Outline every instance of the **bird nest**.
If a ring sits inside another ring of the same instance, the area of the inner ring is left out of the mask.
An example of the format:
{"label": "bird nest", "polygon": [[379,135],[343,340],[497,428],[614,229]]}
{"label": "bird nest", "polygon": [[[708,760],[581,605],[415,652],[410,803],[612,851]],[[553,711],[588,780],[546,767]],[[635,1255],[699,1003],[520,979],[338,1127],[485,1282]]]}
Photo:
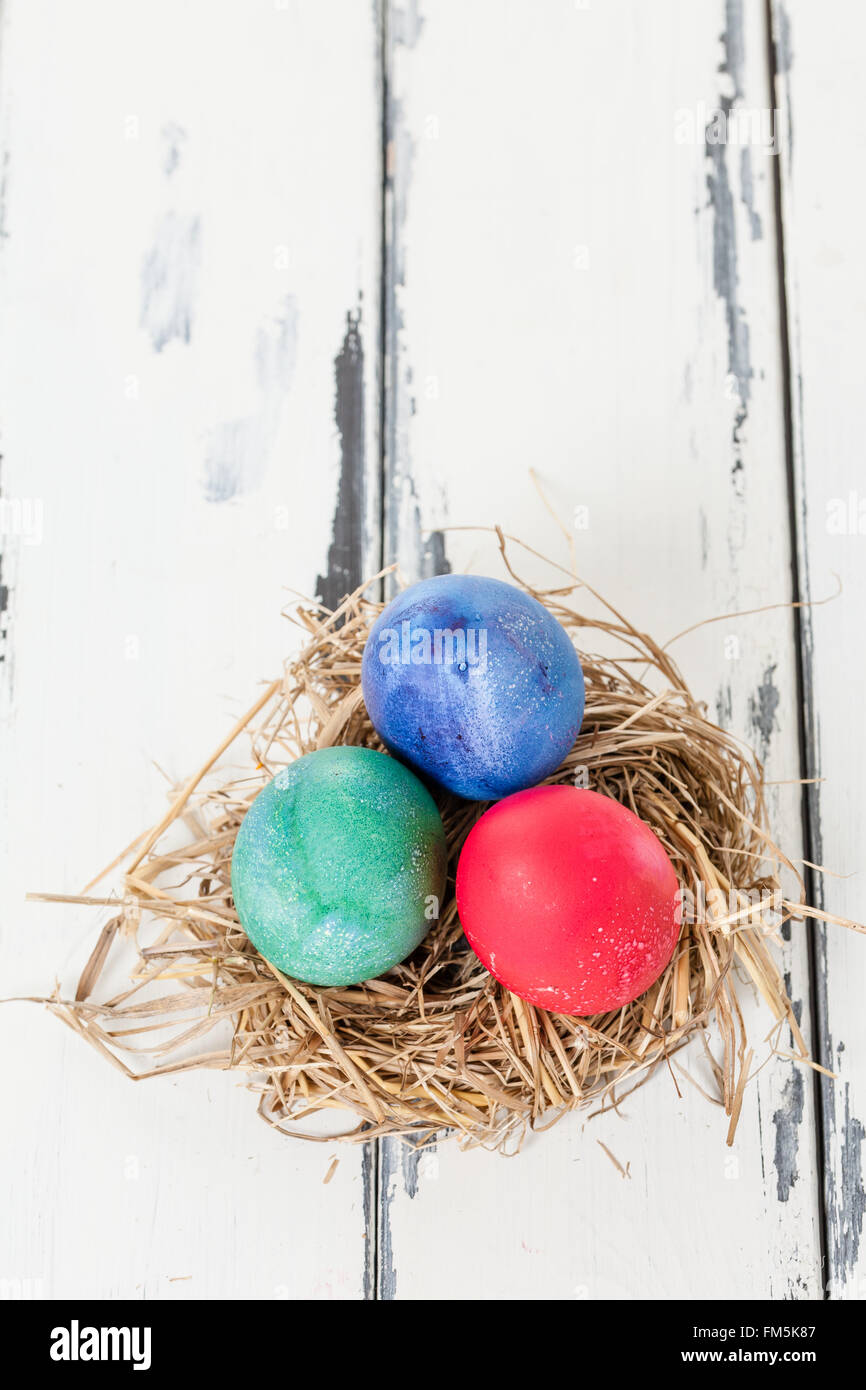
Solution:
{"label": "bird nest", "polygon": [[[360,587],[333,613],[302,603],[292,613],[307,635],[302,651],[265,690],[200,771],[174,793],[166,816],[126,852],[122,886],[116,896],[67,899],[113,906],[71,1001],[54,994],[48,1007],[105,1056],[135,1080],[206,1068],[241,1073],[259,1096],[259,1114],[284,1133],[311,1139],[309,1116],[322,1111],[339,1111],[341,1137],[357,1141],[398,1134],[420,1141],[446,1129],[466,1144],[512,1149],[529,1129],[545,1128],[572,1109],[612,1107],[676,1054],[693,1035],[702,1033],[709,1067],[733,1137],[753,1061],[736,989],[751,980],[773,1017],[769,1047],[804,1062],[808,1055],[775,957],[779,929],[787,919],[808,915],[799,876],[769,836],[761,767],[737,740],[711,722],[665,650],[607,605],[593,618],[574,605],[593,592],[572,577],[556,590],[537,591],[516,578],[499,537],[509,576],[544,604],[570,634],[583,662],[587,700],[582,732],[563,765],[548,781],[588,786],[623,803],[653,828],[674,864],[682,888],[683,918],[678,946],[665,972],[642,998],[616,1011],[585,1019],[539,1010],[507,991],[480,964],[463,937],[453,893],[457,856],[484,806],[437,793],[449,851],[448,889],[439,921],[412,956],[380,978],[350,987],[319,988],[288,978],[265,960],[246,938],[233,904],[229,871],[235,835],[254,796],[284,765],[312,750],[343,744],[382,748],[361,699],[361,658],[367,635],[382,607]],[[107,966],[125,951],[124,987],[105,998]],[[785,898],[779,885],[783,871],[801,885]],[[616,648],[616,656],[591,654],[598,645]]]}

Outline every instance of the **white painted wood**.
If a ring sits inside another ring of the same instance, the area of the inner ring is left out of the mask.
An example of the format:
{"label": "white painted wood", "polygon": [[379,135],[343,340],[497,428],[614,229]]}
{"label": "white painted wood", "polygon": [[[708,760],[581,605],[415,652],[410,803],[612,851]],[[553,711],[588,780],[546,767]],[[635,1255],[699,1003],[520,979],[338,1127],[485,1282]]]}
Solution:
{"label": "white painted wood", "polygon": [[[312,592],[326,567],[342,452],[334,415],[334,362],[358,306],[366,372],[368,457],[376,458],[375,374],[380,215],[377,32],[373,11],[350,0],[261,4],[14,0],[4,6],[2,48],[5,197],[2,244],[4,581],[11,593],[3,683],[2,994],[74,987],[99,923],[92,913],[23,903],[25,890],[74,891],[165,808],[166,780],[187,776],[229,728],[296,640],[280,613],[290,587]],[[0,1267],[3,1293],[109,1297],[360,1297],[366,1253],[362,1151],[345,1147],[331,1182],[322,1185],[335,1148],[287,1143],[256,1119],[254,1099],[221,1073],[132,1086],[32,1005],[0,1008],[3,1056],[0,1182],[4,1191]]]}
{"label": "white painted wood", "polygon": [[[26,888],[73,889],[164,807],[164,779],[183,776],[249,701],[252,680],[274,671],[291,638],[278,613],[286,585],[312,590],[327,566],[338,483],[367,479],[352,545],[371,568],[376,557],[378,156],[376,15],[349,0],[184,5],[6,0],[2,40],[4,195],[0,298],[4,337],[2,579],[10,594],[2,670],[2,992],[41,992],[57,973],[69,988],[94,936],[91,914],[23,904]],[[672,634],[700,618],[789,597],[789,555],[771,157],[730,143],[708,157],[703,129],[724,97],[754,114],[760,140],[770,111],[762,5],[547,0],[543,17],[524,0],[412,3],[391,6],[391,162],[387,548],[414,574],[438,559],[423,528],[497,521],[562,560],[568,551],[529,478],[529,466],[573,532],[582,573],[654,633]],[[729,1154],[720,1113],[661,1073],[617,1120],[568,1119],[512,1162],[443,1145],[417,1163],[384,1145],[379,1293],[401,1297],[813,1296],[821,1290],[812,1087],[781,1063],[760,1075]],[[0,1291],[4,1295],[359,1297],[369,1259],[360,1151],[285,1143],[256,1120],[251,1099],[223,1075],[132,1088],[40,1011],[19,1004],[0,1009],[1,1045],[27,1064],[3,1070],[0,1178],[16,1198],[4,1207]],[[795,134],[783,147],[787,280],[795,384],[794,444],[808,589],[818,599],[842,573],[846,597],[811,616],[823,858],[834,870],[855,872],[861,814],[852,780],[863,537],[827,530],[828,504],[858,491],[859,193],[850,158],[862,142],[850,7],[796,4],[775,13],[790,42],[779,94]],[[798,776],[793,626],[784,610],[703,629],[676,649],[689,678],[728,725],[765,746],[771,778]],[[863,1295],[863,1255],[855,1256],[866,1048],[859,998],[859,943],[832,931],[822,954],[822,1018],[840,1080],[828,1098],[832,1293]],[[334,417],[334,363],[360,305],[367,463],[342,451]],[[500,572],[484,537],[446,532],[451,565]],[[798,790],[779,786],[773,805],[778,837],[799,853]],[[825,906],[863,918],[862,890],[855,879],[825,884]],[[794,996],[809,1008],[803,939],[787,952]],[[625,1182],[595,1140],[631,1166]],[[763,1037],[766,1016],[750,1008],[753,1037]]]}
{"label": "white painted wood", "polygon": [[[516,0],[439,1],[391,8],[392,246],[389,548],[415,573],[425,561],[415,511],[425,527],[498,523],[565,563],[569,550],[533,486],[531,468],[574,537],[580,573],[647,629],[665,638],[707,617],[791,598],[771,154],[727,144],[709,157],[704,128],[724,98],[768,115],[767,39],[762,6],[552,2],[539,10]],[[396,1297],[815,1297],[821,1280],[812,1083],[780,1061],[749,1090],[733,1152],[726,1150],[724,1117],[686,1083],[679,1101],[669,1075],[660,1074],[616,1116],[588,1123],[571,1116],[512,1161],[443,1144],[417,1166],[389,1146],[384,1172],[380,1287]],[[780,610],[705,627],[676,648],[686,674],[728,726],[760,744],[772,779],[799,777],[795,653],[791,612]],[[444,536],[451,566],[501,574],[491,540],[456,530]],[[782,786],[773,793],[774,829],[793,855],[800,854],[799,790]],[[802,932],[785,954],[793,992],[809,1025],[807,960]],[[760,1054],[768,1016],[748,1003],[750,1029]],[[625,1182],[596,1141],[603,1141],[631,1172]],[[544,580],[543,567],[520,557],[522,573]]]}
{"label": "white painted wood", "polygon": [[[863,826],[866,808],[863,784],[862,694],[866,671],[862,631],[866,589],[866,474],[863,457],[866,410],[862,387],[863,337],[866,326],[866,272],[862,254],[863,181],[851,171],[861,167],[866,146],[866,121],[861,96],[866,17],[861,9],[834,2],[819,8],[797,1],[774,7],[781,137],[785,259],[792,374],[792,427],[803,596],[819,600],[842,583],[842,595],[833,603],[812,609],[804,619],[804,673],[810,694],[808,733],[814,774],[822,778],[810,802],[814,855],[838,876],[818,876],[819,901],[827,911],[863,922],[866,918],[866,889],[863,872]],[[828,1275],[831,1297],[866,1299],[864,1148],[866,1117],[866,1018],[863,1007],[864,941],[831,925],[818,933],[818,998],[824,1060],[838,1078],[824,1087]]]}

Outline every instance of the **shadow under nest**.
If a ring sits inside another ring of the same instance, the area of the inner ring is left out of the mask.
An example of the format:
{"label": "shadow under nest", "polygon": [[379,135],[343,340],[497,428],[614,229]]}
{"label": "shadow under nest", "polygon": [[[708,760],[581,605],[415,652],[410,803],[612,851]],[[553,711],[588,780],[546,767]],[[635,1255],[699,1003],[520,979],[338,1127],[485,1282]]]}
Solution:
{"label": "shadow under nest", "polygon": [[[342,1138],[360,1141],[398,1133],[420,1143],[447,1129],[463,1144],[514,1150],[528,1129],[545,1128],[576,1107],[612,1108],[700,1031],[732,1141],[753,1062],[737,994],[737,977],[750,980],[769,1008],[771,1050],[808,1062],[804,1043],[772,950],[784,921],[806,915],[801,879],[769,837],[760,766],[749,749],[709,721],[666,652],[571,575],[559,589],[539,591],[521,582],[503,555],[511,579],[544,603],[576,642],[585,674],[587,696],[582,733],[552,782],[578,782],[624,803],[656,831],[675,867],[687,903],[679,944],[663,976],[637,1001],[613,1013],[585,1019],[544,1012],[510,994],[481,965],[463,938],[454,900],[454,873],[463,840],[486,806],[436,794],[449,846],[448,890],[439,921],[413,955],[386,975],[356,987],[318,988],[288,979],[261,957],[246,938],[231,901],[230,863],[235,834],[255,793],[285,764],[311,750],[341,743],[381,748],[360,696],[361,651],[381,605],[364,596],[374,579],[350,596],[335,613],[299,605],[292,617],[306,630],[306,643],[199,771],[175,793],[165,818],[133,846],[119,897],[66,900],[109,903],[117,910],[105,926],[71,1000],[53,996],[48,1007],[131,1078],[209,1068],[242,1072],[259,1095],[259,1114],[283,1133],[334,1142],[298,1128],[315,1111],[340,1110],[347,1114]],[[107,962],[124,948],[133,957],[128,987],[99,1003],[94,997]],[[247,739],[241,774],[228,781],[217,764],[236,741]],[[783,898],[778,877],[784,868],[801,882],[798,901]],[[580,614],[571,604],[575,593],[602,603],[602,617]],[[231,1028],[228,1046],[212,1047],[217,1032]],[[592,646],[615,647],[615,655],[591,655]],[[789,1031],[793,1051],[778,1046]]]}

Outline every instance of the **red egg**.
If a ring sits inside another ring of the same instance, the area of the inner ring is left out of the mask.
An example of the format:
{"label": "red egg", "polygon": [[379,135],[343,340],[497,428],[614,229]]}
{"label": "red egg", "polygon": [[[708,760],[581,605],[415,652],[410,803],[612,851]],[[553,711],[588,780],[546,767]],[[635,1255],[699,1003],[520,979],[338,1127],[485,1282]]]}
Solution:
{"label": "red egg", "polygon": [[508,990],[546,1010],[584,1017],[613,1010],[639,997],[668,965],[679,937],[681,915],[677,876],[665,851],[650,827],[622,805],[599,793],[564,785],[531,788],[501,800],[481,817],[466,840],[457,868],[456,893],[460,920],[470,945],[483,964]]}

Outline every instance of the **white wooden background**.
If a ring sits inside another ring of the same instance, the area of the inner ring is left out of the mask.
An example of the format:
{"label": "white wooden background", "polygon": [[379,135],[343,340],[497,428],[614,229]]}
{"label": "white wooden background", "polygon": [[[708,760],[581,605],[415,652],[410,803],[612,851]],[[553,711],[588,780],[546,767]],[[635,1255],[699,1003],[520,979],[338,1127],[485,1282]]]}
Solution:
{"label": "white wooden background", "polygon": [[[385,559],[412,576],[446,567],[500,573],[490,537],[461,528],[497,524],[564,562],[569,549],[533,478],[574,540],[580,572],[655,636],[669,637],[707,617],[843,592],[827,606],[732,617],[684,637],[675,651],[696,692],[767,760],[776,832],[790,850],[839,873],[810,885],[826,909],[866,920],[861,860],[866,519],[862,179],[866,118],[860,98],[866,17],[853,0],[657,0],[380,0],[5,0],[0,31],[2,428],[2,994],[72,987],[101,920],[92,912],[23,903],[29,888],[74,892],[164,807],[166,790],[208,753],[294,640],[279,612],[291,588],[333,599]],[[777,1061],[751,1085],[733,1150],[725,1149],[725,1118],[686,1081],[659,1074],[616,1116],[568,1119],[510,1160],[441,1143],[420,1158],[392,1141],[361,1148],[291,1143],[267,1129],[230,1075],[188,1076],[134,1087],[32,1004],[0,1007],[2,1075],[0,1295],[8,1297],[479,1298],[866,1297],[862,1156],[866,1102],[865,942],[794,926],[784,962],[805,1032],[835,1083]],[[760,1043],[770,1021],[749,1002],[750,1027]],[[698,1051],[684,1065],[701,1081]]]}

